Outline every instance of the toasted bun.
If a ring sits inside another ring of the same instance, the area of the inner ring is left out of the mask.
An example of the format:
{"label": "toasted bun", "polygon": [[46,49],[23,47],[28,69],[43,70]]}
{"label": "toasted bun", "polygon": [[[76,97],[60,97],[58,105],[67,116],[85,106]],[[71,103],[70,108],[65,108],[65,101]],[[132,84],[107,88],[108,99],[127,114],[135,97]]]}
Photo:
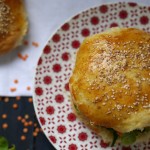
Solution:
{"label": "toasted bun", "polygon": [[0,0],[0,54],[2,54],[6,53],[10,51],[20,44],[23,37],[26,33],[27,29],[27,24],[26,15],[23,2],[22,0]]}
{"label": "toasted bun", "polygon": [[117,131],[122,133],[129,132],[136,129],[142,129],[146,127],[150,126],[150,58],[150,34],[140,30],[133,28],[114,28],[102,33],[94,35],[85,39],[81,45],[76,57],[76,62],[74,70],[69,82],[70,89],[73,103],[77,108],[83,117],[85,121],[91,123],[91,126],[100,126],[108,128],[112,128]]}
{"label": "toasted bun", "polygon": [[[82,116],[81,112],[77,111],[75,107],[74,106],[76,105],[74,105],[72,100],[72,105],[73,111],[80,120],[85,123],[86,126],[94,131],[98,136],[102,137],[102,138],[105,142],[110,144],[111,142],[112,144],[113,138],[114,140],[113,133],[109,131],[109,130],[104,127],[95,125],[91,122],[83,115]],[[146,142],[150,140],[150,132],[143,132],[136,138],[136,142],[135,140],[134,144],[139,143]],[[116,143],[120,143],[121,142],[119,137],[116,142]]]}

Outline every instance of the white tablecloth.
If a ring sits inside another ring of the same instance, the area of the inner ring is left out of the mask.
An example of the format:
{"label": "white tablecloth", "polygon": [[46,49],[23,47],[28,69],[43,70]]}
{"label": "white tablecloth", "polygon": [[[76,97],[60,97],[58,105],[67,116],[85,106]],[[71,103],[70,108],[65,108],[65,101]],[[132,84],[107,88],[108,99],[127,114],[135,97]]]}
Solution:
{"label": "white tablecloth", "polygon": [[[70,18],[78,13],[91,7],[97,6],[106,3],[119,2],[119,0],[105,0],[25,0],[26,7],[28,15],[29,25],[29,29],[27,37],[24,39],[28,41],[28,45],[22,46],[18,48],[14,51],[4,56],[0,56],[0,96],[32,96],[33,81],[34,77],[35,69],[38,59],[41,54],[42,50],[50,36],[58,29],[60,25],[61,25]],[[150,5],[150,0],[132,0],[132,2],[136,2],[145,5]],[[21,59],[18,55],[26,57],[26,60]]]}

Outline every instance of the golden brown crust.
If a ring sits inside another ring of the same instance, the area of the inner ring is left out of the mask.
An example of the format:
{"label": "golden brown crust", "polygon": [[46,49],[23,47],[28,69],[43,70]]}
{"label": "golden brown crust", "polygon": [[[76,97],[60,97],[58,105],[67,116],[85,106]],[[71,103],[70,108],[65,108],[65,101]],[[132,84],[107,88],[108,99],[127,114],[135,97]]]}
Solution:
{"label": "golden brown crust", "polygon": [[112,128],[119,132],[123,132],[122,133],[131,131],[135,129],[140,129],[150,125],[150,118],[147,116],[150,116],[150,87],[149,89],[150,81],[150,34],[140,30],[132,28],[114,28],[103,33],[95,35],[85,39],[80,48],[77,54],[76,62],[72,77],[70,79],[70,88],[73,99],[73,103],[76,104],[80,112],[90,121],[95,125],[99,125],[108,128]]}
{"label": "golden brown crust", "polygon": [[26,34],[27,30],[27,23],[25,10],[24,5],[22,0],[0,0],[0,17],[1,15],[0,24],[0,54],[3,54],[10,51],[20,44],[21,41],[24,35]]}

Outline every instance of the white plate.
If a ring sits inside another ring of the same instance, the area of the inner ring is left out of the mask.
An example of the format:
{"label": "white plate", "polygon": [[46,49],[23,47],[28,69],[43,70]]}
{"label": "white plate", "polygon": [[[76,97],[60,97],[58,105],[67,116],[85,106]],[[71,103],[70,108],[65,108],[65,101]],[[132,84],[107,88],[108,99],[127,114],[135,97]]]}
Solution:
{"label": "white plate", "polygon": [[[50,39],[45,47],[37,65],[36,69],[34,93],[34,105],[37,117],[44,132],[46,136],[56,149],[61,150],[96,150],[109,149],[118,150],[122,149],[127,150],[127,148],[123,148],[119,145],[113,148],[108,147],[108,144],[104,143],[101,138],[97,136],[90,130],[76,117],[72,111],[70,101],[70,95],[68,87],[68,81],[72,72],[75,60],[76,52],[84,38],[93,34],[101,32],[111,27],[117,26],[124,27],[136,27],[144,30],[150,32],[150,7],[139,6],[135,3],[131,3],[119,2],[121,3],[110,4],[100,6],[92,8],[77,15],[69,21],[62,26]],[[128,150],[133,149],[139,150],[145,148],[146,150],[150,149],[150,142],[148,143],[144,143],[140,145],[134,145],[128,148]]]}

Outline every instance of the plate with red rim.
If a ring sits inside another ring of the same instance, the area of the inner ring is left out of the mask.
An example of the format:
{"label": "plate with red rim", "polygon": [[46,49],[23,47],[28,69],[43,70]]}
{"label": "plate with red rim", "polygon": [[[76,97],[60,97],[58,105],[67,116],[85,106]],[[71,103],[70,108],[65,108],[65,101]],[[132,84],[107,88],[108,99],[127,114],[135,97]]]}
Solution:
{"label": "plate with red rim", "polygon": [[[150,32],[150,7],[146,6],[139,6],[138,4],[134,3],[118,2],[120,3],[107,4],[95,7],[82,12],[63,24],[50,39],[47,43],[43,50],[38,62],[36,69],[34,81],[34,92],[33,96],[34,104],[35,111],[40,124],[46,136],[56,149],[63,150],[86,150],[93,149],[91,150],[110,149],[116,150],[119,149],[126,149],[120,145],[116,145],[116,147],[110,148],[107,143],[103,142],[103,140],[85,126],[76,116],[73,112],[71,105],[71,101],[68,82],[72,72],[74,66],[76,55],[77,50],[84,39],[89,36],[106,30],[112,27],[134,27]],[[149,142],[138,145],[133,145],[127,149],[129,150],[132,149],[150,149],[150,142]]]}

